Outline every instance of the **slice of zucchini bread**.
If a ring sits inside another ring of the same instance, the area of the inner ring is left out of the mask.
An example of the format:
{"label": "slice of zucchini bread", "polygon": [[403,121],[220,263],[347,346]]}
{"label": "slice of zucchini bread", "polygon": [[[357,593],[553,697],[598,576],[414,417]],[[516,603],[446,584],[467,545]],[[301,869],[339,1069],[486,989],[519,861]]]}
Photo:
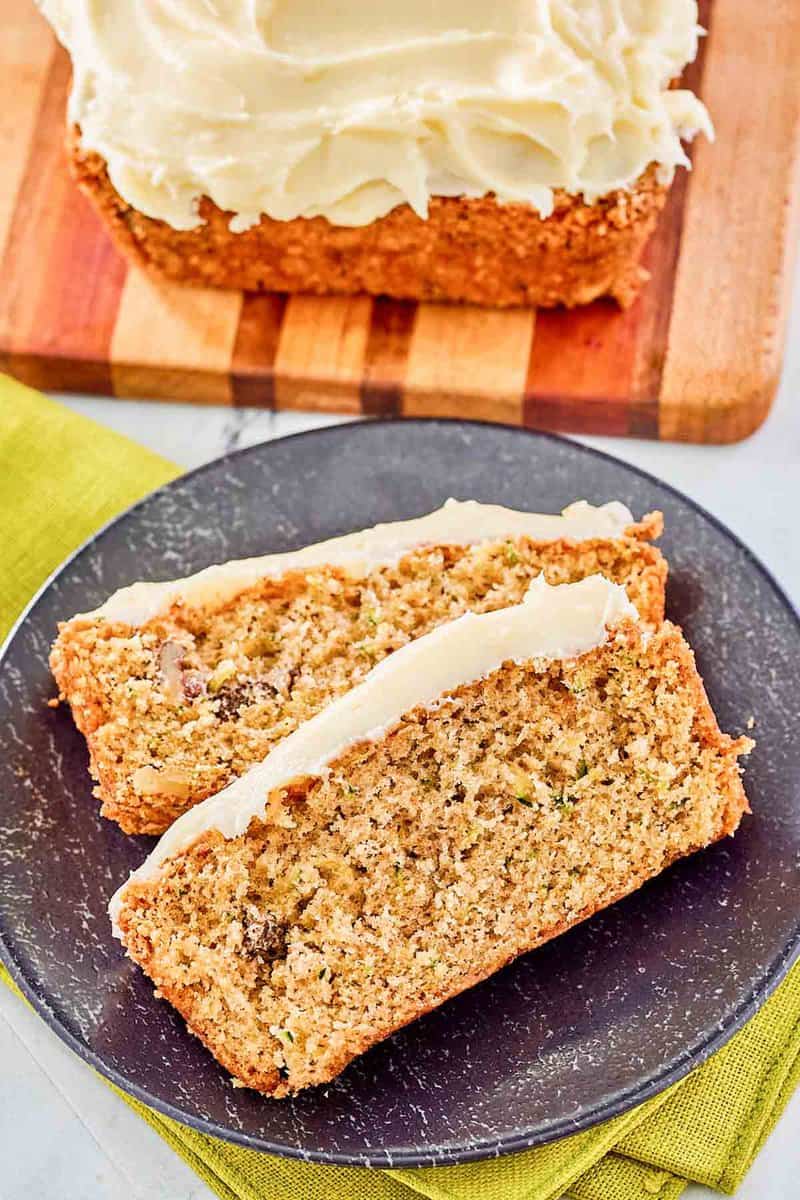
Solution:
{"label": "slice of zucchini bread", "polygon": [[737,761],[752,743],[720,733],[688,645],[677,628],[665,622],[654,634],[644,629],[621,587],[597,576],[554,588],[539,579],[525,603],[493,613],[464,615],[399,650],[357,686],[287,738],[251,772],[180,818],[110,903],[115,926],[127,949],[222,1064],[245,1084],[278,1097],[332,1079],[357,1055],[388,1034],[641,885],[674,860],[735,831],[747,806]]}
{"label": "slice of zucchini bread", "polygon": [[280,740],[363,677],[381,659],[410,640],[467,611],[487,611],[519,602],[533,578],[542,571],[551,583],[570,582],[597,571],[624,585],[645,620],[655,626],[663,617],[666,562],[648,540],[661,532],[661,514],[651,514],[637,525],[626,506],[615,502],[596,508],[579,501],[559,516],[524,513],[474,502],[450,502],[437,512],[413,521],[393,523],[309,547],[295,553],[229,563],[174,582],[136,584],[115,594],[98,610],[63,623],[49,660],[62,697],[69,701],[76,724],[86,738],[103,813],[131,833],[162,833],[178,815],[263,759]]}

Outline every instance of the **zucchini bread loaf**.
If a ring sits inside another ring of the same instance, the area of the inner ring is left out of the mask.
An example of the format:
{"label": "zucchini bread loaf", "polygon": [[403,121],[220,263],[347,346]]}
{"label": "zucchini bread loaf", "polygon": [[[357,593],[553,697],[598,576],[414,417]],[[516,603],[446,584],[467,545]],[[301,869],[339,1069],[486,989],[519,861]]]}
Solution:
{"label": "zucchini bread loaf", "polygon": [[181,282],[230,288],[379,294],[502,305],[578,305],[605,294],[630,304],[643,275],[639,262],[675,169],[689,164],[681,141],[711,130],[706,110],[689,90],[671,86],[698,51],[697,0],[580,0],[442,1],[410,7],[401,0],[314,5],[310,0],[239,0],[216,6],[201,0],[107,0],[101,7],[60,0],[38,0],[72,58],[74,82],[69,106],[70,156],[75,176],[107,223],[119,246],[135,260]]}
{"label": "zucchini bread loaf", "polygon": [[225,1067],[247,1085],[278,1097],[331,1079],[373,1043],[639,886],[674,860],[735,831],[747,805],[736,760],[751,744],[720,733],[687,644],[673,625],[646,632],[620,587],[596,576],[554,588],[539,579],[524,604],[491,613],[464,615],[400,650],[351,691],[295,732],[251,772],[179,819],[111,903],[112,918],[129,953]]}
{"label": "zucchini bread loaf", "polygon": [[533,578],[542,572],[551,583],[569,582],[597,572],[626,585],[644,620],[654,626],[663,618],[666,562],[647,540],[661,532],[661,514],[652,514],[637,525],[624,505],[573,504],[560,516],[519,513],[496,506],[450,502],[436,513],[414,521],[394,523],[310,547],[296,553],[226,564],[187,579],[125,588],[95,611],[63,623],[50,658],[57,684],[90,748],[90,765],[104,813],[132,833],[162,833],[178,815],[265,757],[275,744],[366,675],[375,664],[408,641],[465,612],[491,610],[519,602]]}
{"label": "zucchini bread loaf", "polygon": [[134,263],[179,283],[238,290],[346,294],[363,292],[408,300],[464,302],[493,307],[581,305],[606,295],[627,309],[648,277],[640,261],[669,192],[654,166],[628,187],[617,189],[590,203],[561,189],[554,191],[552,212],[545,218],[529,205],[499,202],[495,197],[431,197],[425,219],[405,204],[361,227],[335,226],[322,216],[279,221],[266,216],[239,233],[230,230],[231,215],[203,196],[196,209],[203,223],[186,231],[138,211],[112,185],[104,158],[83,148],[77,128],[68,139],[69,163],[74,179],[102,218],[118,249]]}

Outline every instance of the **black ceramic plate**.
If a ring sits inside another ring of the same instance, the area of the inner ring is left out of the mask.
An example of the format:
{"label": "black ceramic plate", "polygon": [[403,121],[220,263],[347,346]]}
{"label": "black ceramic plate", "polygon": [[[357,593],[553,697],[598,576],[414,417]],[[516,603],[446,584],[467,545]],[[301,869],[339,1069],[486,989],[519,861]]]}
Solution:
{"label": "black ceramic plate", "polygon": [[[797,950],[800,924],[800,763],[798,759],[800,628],[788,602],[753,556],[715,521],[673,490],[617,461],[556,438],[473,422],[358,423],[276,441],[219,460],[152,495],[94,538],[51,580],[17,626],[0,668],[0,930],[4,960],[40,1013],[74,1050],[125,1089],[161,1111],[202,1130],[257,1148],[321,1161],[381,1165],[453,1163],[518,1150],[570,1133],[629,1108],[683,1075],[726,1039],[777,983]],[[117,587],[142,576],[155,579],[183,575],[220,560],[292,548],[366,525],[425,513],[451,495],[555,512],[578,495],[599,502],[619,497],[637,514],[660,507],[667,521],[662,544],[671,564],[667,609],[691,640],[722,727],[735,735],[753,715],[759,745],[747,763],[746,784],[754,811],[736,837],[682,862],[636,894],[516,963],[368,1053],[332,1085],[290,1101],[271,1101],[232,1083],[110,937],[106,899],[145,855],[150,841],[130,838],[99,817],[87,774],[85,748],[64,707],[51,710],[47,653],[58,619],[91,608]]]}

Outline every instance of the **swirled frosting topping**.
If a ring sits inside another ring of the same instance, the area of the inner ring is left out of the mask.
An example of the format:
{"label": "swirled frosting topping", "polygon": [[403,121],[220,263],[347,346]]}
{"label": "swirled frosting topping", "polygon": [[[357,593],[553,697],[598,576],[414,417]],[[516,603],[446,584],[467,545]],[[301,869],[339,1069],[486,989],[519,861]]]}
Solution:
{"label": "swirled frosting topping", "polygon": [[201,224],[197,203],[203,195],[234,214],[230,227],[241,231],[265,214],[279,220],[322,215],[338,225],[363,226],[405,202],[425,217],[431,196],[495,194],[501,202],[524,202],[548,216],[557,187],[592,201],[637,179],[652,162],[667,179],[677,165],[689,165],[681,140],[712,130],[704,105],[689,91],[668,87],[698,51],[697,0],[376,0],[337,0],[337,4],[299,0],[38,0],[73,59],[73,80],[69,118],[80,127],[83,146],[104,156],[114,188],[137,210],[184,230]]}

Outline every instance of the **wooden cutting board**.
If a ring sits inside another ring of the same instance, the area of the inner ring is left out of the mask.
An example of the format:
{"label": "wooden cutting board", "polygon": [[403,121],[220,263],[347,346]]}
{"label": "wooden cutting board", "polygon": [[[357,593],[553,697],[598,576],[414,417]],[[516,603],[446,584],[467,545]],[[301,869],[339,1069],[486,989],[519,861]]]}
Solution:
{"label": "wooden cutting board", "polygon": [[793,251],[798,236],[800,136],[800,3],[796,0],[709,0],[700,7],[709,36],[686,81],[703,95],[716,122],[717,142],[695,144],[693,173],[680,172],[645,263],[653,276],[634,307],[624,313],[604,301],[577,311],[506,311],[356,298],[289,297],[191,290],[155,281],[122,262],[67,174],[62,145],[70,66],[30,0],[0,0],[0,251],[0,367],[39,388],[195,401],[399,415],[452,415],[500,420],[540,428],[710,442],[734,441],[751,433],[767,415],[778,381],[789,302]]}

